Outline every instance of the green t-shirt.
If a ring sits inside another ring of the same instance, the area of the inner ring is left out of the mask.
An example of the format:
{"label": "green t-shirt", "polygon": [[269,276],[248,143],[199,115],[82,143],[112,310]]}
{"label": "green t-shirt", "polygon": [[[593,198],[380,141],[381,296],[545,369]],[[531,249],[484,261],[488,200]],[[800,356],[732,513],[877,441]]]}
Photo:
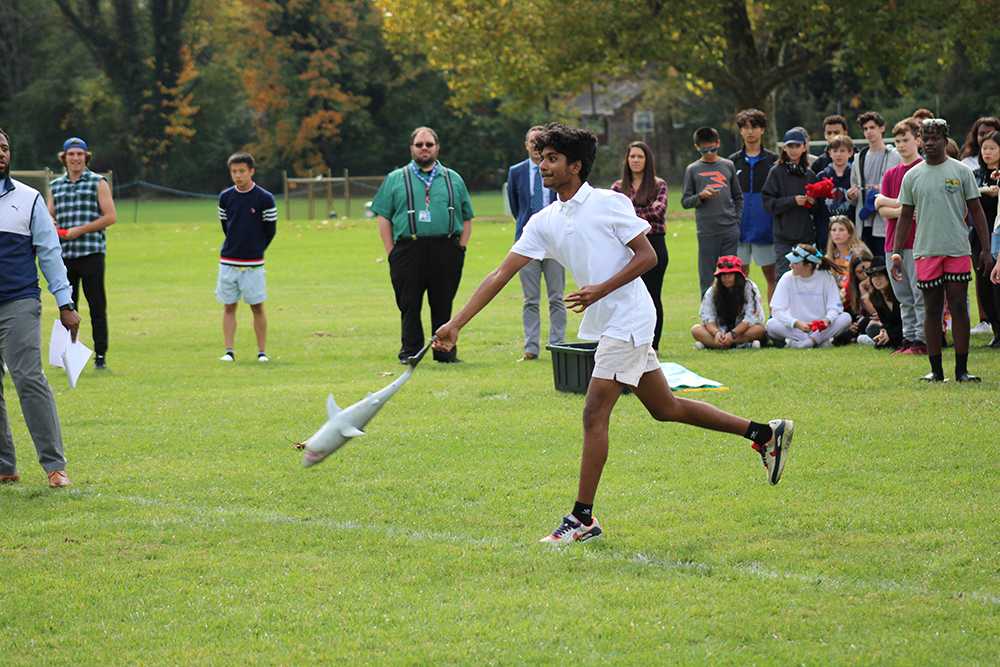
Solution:
{"label": "green t-shirt", "polygon": [[374,213],[391,221],[394,241],[402,237],[410,238],[411,233],[407,211],[405,178],[409,176],[413,189],[416,231],[417,237],[436,237],[462,234],[463,222],[474,217],[470,196],[462,178],[457,172],[449,169],[454,193],[454,222],[452,228],[448,207],[448,188],[442,169],[448,169],[438,162],[438,168],[430,189],[430,220],[421,220],[421,213],[426,210],[426,190],[424,181],[412,173],[405,173],[411,169],[410,164],[393,171],[388,175],[376,194],[371,207]]}
{"label": "green t-shirt", "polygon": [[918,221],[913,251],[915,257],[948,256],[968,256],[971,251],[967,225],[965,221],[968,200],[978,199],[980,195],[972,170],[954,158],[948,158],[943,164],[931,165],[925,161],[909,170],[903,178],[899,198],[899,203],[915,207],[915,217]]}

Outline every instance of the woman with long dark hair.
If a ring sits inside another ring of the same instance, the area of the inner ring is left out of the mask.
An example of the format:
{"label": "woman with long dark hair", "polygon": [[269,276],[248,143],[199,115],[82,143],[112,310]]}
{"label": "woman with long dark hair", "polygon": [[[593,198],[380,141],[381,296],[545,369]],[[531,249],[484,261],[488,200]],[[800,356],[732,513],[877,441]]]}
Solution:
{"label": "woman with long dark hair", "polygon": [[713,282],[704,295],[700,312],[701,323],[694,325],[691,330],[696,349],[706,349],[759,348],[765,336],[764,318],[760,292],[756,285],[745,276],[743,263],[738,256],[723,256],[718,258]]}
{"label": "woman with long dark hair", "polygon": [[992,116],[985,116],[977,119],[966,136],[965,141],[961,149],[960,160],[967,166],[975,171],[979,166],[979,160],[981,144],[984,139],[994,133],[1000,131],[1000,119]]}
{"label": "woman with long dark hair", "polygon": [[[1000,195],[1000,181],[997,177],[1000,173],[1000,132],[994,132],[980,139],[980,150],[977,167],[975,174],[981,197],[980,199],[988,225],[993,228],[997,219],[998,203]],[[976,291],[981,313],[981,322],[988,321],[992,329],[993,337],[990,347],[1000,349],[1000,285],[991,284],[990,276],[985,267],[978,263],[974,263],[975,271]],[[981,251],[978,235],[970,226],[970,243],[972,256],[976,259]],[[973,329],[973,334],[982,324]]]}
{"label": "woman with long dark hair", "polygon": [[632,200],[637,216],[649,223],[650,229],[647,233],[647,237],[657,255],[657,265],[641,276],[655,305],[656,321],[652,346],[654,350],[658,350],[663,324],[663,309],[661,299],[662,286],[669,259],[665,239],[665,221],[668,191],[666,181],[656,176],[654,158],[650,147],[643,141],[633,141],[628,146],[624,160],[622,178],[612,184],[611,189],[624,194]]}

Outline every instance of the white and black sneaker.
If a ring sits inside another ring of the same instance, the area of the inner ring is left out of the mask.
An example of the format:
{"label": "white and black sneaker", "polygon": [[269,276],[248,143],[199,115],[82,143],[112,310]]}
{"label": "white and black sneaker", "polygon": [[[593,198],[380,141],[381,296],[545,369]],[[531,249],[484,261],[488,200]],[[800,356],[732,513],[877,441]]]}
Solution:
{"label": "white and black sneaker", "polygon": [[595,516],[589,525],[584,525],[571,514],[564,517],[558,527],[551,533],[542,538],[539,542],[554,544],[566,544],[587,541],[601,536],[603,532]]}
{"label": "white and black sneaker", "polygon": [[219,360],[225,362],[235,362],[235,357],[233,352],[227,350],[223,355],[219,357]]}
{"label": "white and black sneaker", "polygon": [[788,456],[794,430],[794,424],[793,420],[775,419],[768,422],[772,430],[772,436],[770,440],[762,445],[763,451],[758,450],[764,462],[770,484],[775,485],[779,482]]}

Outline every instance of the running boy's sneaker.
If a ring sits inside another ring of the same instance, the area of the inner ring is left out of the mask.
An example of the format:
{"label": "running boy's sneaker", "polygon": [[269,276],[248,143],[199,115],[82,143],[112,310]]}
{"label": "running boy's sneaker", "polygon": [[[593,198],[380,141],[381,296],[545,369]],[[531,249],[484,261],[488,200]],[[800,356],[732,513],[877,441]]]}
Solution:
{"label": "running boy's sneaker", "polygon": [[223,355],[219,357],[219,360],[225,362],[234,362],[235,358],[234,353],[230,351],[226,351]]}
{"label": "running boy's sneaker", "polygon": [[773,432],[772,438],[763,445],[765,451],[762,455],[770,484],[775,485],[779,482],[788,456],[788,451],[791,444],[795,423],[791,420],[775,419],[768,422]]}
{"label": "running boy's sneaker", "polygon": [[599,537],[603,532],[596,518],[592,516],[592,521],[589,526],[585,526],[572,515],[568,515],[563,518],[561,525],[550,534],[542,538],[540,542],[544,543],[559,544],[569,543],[588,540]]}
{"label": "running boy's sneaker", "polygon": [[266,363],[270,361],[269,357],[263,352],[260,352],[258,355],[257,361],[261,363]]}

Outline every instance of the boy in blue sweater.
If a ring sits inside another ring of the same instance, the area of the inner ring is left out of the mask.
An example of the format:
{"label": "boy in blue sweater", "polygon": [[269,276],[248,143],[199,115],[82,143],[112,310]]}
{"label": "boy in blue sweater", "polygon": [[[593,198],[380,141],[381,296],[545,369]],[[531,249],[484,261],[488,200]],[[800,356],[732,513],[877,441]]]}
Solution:
{"label": "boy in blue sweater", "polygon": [[277,209],[273,195],[254,183],[254,159],[249,153],[239,152],[230,156],[227,163],[234,186],[220,193],[218,211],[225,239],[220,254],[220,263],[216,291],[217,299],[224,305],[223,328],[225,352],[219,359],[227,363],[235,361],[234,346],[237,306],[241,297],[251,307],[258,350],[258,362],[268,362],[266,347],[267,322],[264,307],[266,292],[264,265],[264,253],[276,233]]}

